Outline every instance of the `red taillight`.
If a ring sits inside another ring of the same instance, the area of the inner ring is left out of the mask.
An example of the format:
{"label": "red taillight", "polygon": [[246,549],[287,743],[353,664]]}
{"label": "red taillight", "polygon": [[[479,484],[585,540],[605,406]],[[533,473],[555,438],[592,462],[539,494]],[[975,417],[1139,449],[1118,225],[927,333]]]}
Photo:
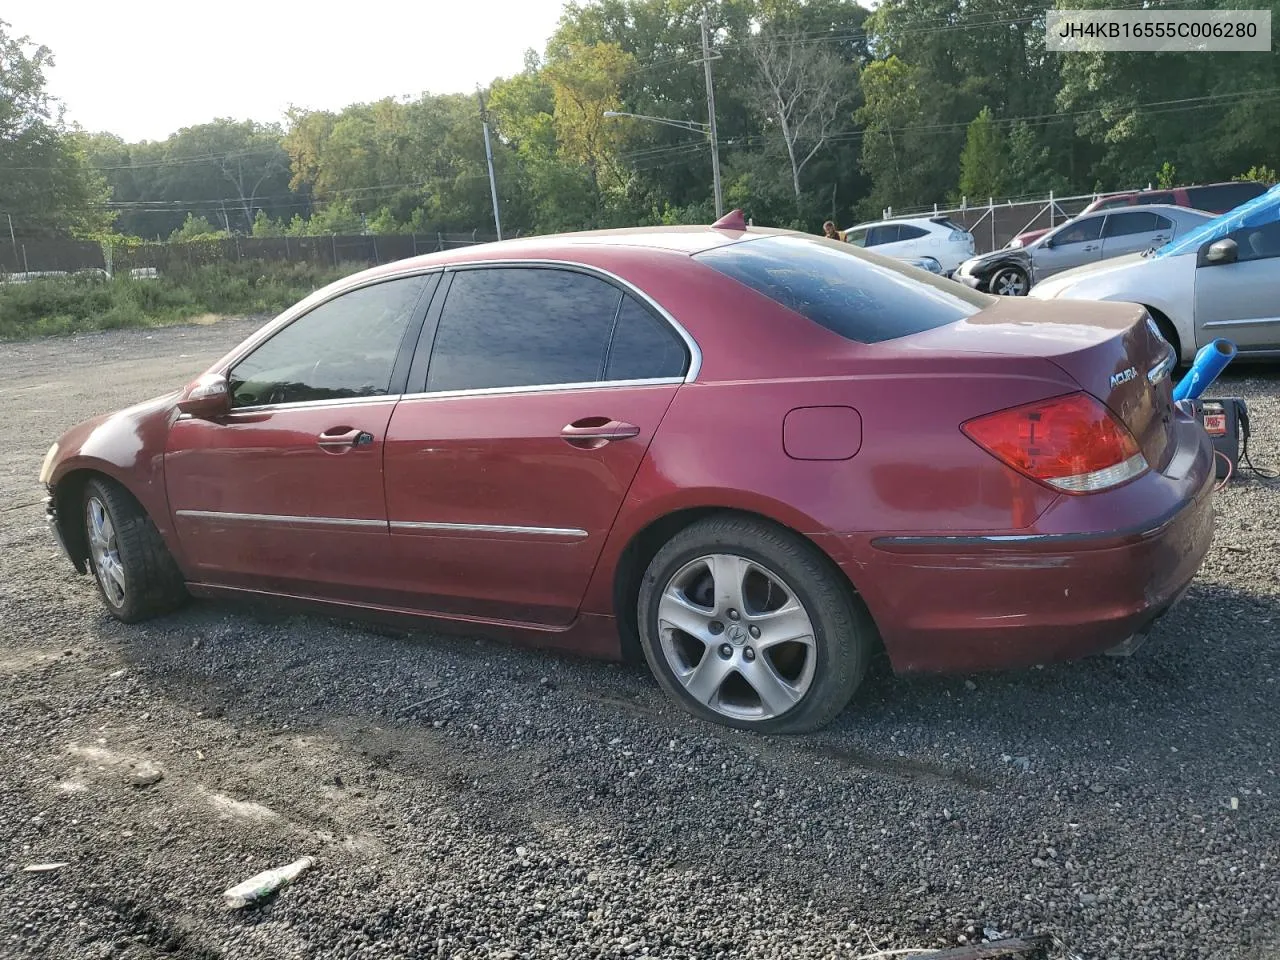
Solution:
{"label": "red taillight", "polygon": [[1106,489],[1136,477],[1149,468],[1132,434],[1100,400],[1082,392],[1027,404],[974,419],[960,425],[966,435],[996,457],[1027,476],[1067,493],[1086,493]]}

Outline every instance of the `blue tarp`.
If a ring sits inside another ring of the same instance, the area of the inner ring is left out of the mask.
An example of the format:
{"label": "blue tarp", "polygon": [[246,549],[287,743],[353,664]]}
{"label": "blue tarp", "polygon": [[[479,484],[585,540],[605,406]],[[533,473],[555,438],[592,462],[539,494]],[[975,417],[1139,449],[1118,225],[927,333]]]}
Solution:
{"label": "blue tarp", "polygon": [[1277,221],[1280,217],[1280,183],[1268,191],[1213,219],[1202,224],[1185,235],[1166,244],[1155,251],[1151,256],[1156,257],[1175,256],[1196,250],[1206,242],[1213,242],[1242,227],[1257,227]]}

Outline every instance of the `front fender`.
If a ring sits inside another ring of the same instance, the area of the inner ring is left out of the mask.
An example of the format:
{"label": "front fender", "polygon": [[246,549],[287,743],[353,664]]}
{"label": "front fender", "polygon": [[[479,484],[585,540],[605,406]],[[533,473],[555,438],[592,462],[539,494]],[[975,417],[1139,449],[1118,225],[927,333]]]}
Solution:
{"label": "front fender", "polygon": [[179,547],[172,531],[164,474],[164,455],[169,429],[177,414],[175,403],[180,393],[174,392],[74,426],[57,440],[57,450],[49,469],[46,483],[51,499],[51,512],[72,561],[81,569],[85,554],[82,525],[79,521],[81,497],[85,482],[94,475],[106,476],[120,484],[141,504],[182,567]]}

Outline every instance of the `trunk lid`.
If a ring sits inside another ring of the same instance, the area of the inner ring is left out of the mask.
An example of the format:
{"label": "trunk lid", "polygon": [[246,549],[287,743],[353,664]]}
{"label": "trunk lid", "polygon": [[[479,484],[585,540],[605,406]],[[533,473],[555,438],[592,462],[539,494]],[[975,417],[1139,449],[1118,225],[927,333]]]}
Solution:
{"label": "trunk lid", "polygon": [[1132,432],[1150,467],[1160,471],[1172,456],[1174,439],[1171,371],[1175,360],[1171,346],[1159,334],[1146,309],[1136,304],[1081,301],[1030,301],[1019,298],[1005,298],[968,319],[909,337],[913,347],[932,351],[1042,358],[1056,364],[1086,391],[1106,404]]}

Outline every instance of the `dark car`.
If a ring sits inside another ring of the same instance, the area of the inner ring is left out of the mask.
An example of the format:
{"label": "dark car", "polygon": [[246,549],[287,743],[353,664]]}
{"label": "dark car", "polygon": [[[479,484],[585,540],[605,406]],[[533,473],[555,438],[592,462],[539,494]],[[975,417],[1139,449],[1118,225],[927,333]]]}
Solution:
{"label": "dark car", "polygon": [[111,614],[132,623],[172,610],[188,596],[278,597],[332,611],[427,623],[606,657],[642,652],[663,688],[695,715],[759,731],[808,731],[829,722],[849,701],[880,646],[898,671],[1024,666],[1104,651],[1143,633],[1184,592],[1211,545],[1213,454],[1207,434],[1171,402],[1170,351],[1141,308],[1130,304],[1002,300],[838,241],[747,227],[737,212],[713,227],[657,228],[523,239],[432,254],[370,269],[316,292],[262,328],[184,388],[72,428],[55,442],[41,469],[51,526],[78,571],[91,572]]}

